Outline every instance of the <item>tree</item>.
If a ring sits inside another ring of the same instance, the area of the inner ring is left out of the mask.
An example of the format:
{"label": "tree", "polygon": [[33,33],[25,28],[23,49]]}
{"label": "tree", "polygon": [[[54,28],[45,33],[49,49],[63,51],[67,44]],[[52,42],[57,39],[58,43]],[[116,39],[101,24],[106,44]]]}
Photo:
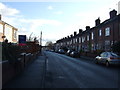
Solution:
{"label": "tree", "polygon": [[46,47],[47,45],[48,49],[53,49],[53,45],[52,41],[47,41],[45,45]]}
{"label": "tree", "polygon": [[115,52],[119,53],[120,55],[120,41],[119,41],[112,46],[112,51]]}

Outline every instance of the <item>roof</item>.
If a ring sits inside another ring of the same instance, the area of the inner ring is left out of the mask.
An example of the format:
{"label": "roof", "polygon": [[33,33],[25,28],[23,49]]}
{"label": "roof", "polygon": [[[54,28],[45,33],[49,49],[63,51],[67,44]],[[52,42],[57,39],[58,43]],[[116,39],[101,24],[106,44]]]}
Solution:
{"label": "roof", "polygon": [[0,21],[1,24],[5,24],[17,30],[18,30],[18,29],[11,25],[1,20]]}

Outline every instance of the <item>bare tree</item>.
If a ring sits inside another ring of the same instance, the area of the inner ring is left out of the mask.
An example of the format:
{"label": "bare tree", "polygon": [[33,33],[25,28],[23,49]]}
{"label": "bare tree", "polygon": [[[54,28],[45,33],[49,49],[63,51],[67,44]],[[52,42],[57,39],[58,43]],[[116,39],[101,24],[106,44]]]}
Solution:
{"label": "bare tree", "polygon": [[48,49],[53,49],[53,45],[52,41],[47,41],[45,45],[46,47],[47,45]]}

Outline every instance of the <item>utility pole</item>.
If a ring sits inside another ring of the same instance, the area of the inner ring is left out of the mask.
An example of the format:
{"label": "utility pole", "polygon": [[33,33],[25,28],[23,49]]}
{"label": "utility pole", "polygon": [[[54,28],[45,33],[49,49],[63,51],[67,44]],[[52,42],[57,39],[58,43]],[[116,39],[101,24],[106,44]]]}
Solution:
{"label": "utility pole", "polygon": [[40,33],[40,39],[39,44],[40,48],[40,52],[41,54],[42,46],[42,30]]}
{"label": "utility pole", "polygon": [[118,3],[118,14],[120,14],[120,0]]}
{"label": "utility pole", "polygon": [[40,33],[40,44],[42,47],[42,30]]}

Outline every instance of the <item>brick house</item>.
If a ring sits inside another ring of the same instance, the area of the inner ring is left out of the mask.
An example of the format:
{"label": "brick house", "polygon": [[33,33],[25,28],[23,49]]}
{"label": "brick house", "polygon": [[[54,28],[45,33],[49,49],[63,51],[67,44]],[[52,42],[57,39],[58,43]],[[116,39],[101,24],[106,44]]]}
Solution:
{"label": "brick house", "polygon": [[[107,51],[111,51],[111,46],[118,41],[120,41],[120,14],[117,15],[117,11],[115,10],[111,10],[109,14],[110,14],[110,18],[101,23],[101,22],[100,18],[96,19],[95,22],[95,27],[90,28],[89,26],[86,26],[86,30],[79,29],[79,33],[74,32],[74,36],[72,35],[69,37],[62,39],[58,40],[56,43],[57,45],[61,47],[62,45],[63,44],[59,45],[59,44],[65,42],[68,44],[64,45],[65,46],[70,47],[68,48],[75,49],[77,51],[83,50],[83,51],[87,52],[91,52],[99,50]],[[58,42],[59,40],[59,43]]]}
{"label": "brick house", "polygon": [[95,50],[96,49],[101,49],[106,51],[110,51],[111,50],[111,46],[118,41],[120,41],[120,37],[119,22],[120,24],[119,19],[120,15],[117,15],[117,11],[114,10],[110,12],[110,19],[106,20],[102,23],[100,23],[94,27],[94,31],[95,35],[94,34],[95,40],[94,39],[96,46]]}

